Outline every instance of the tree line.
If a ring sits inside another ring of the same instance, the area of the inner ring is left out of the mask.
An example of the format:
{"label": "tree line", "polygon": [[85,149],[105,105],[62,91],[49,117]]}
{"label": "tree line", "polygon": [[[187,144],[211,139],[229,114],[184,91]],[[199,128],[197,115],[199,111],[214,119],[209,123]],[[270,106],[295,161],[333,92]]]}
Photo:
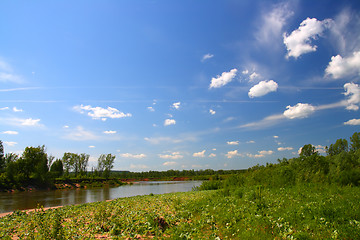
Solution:
{"label": "tree line", "polygon": [[[84,153],[80,154],[66,152],[61,159],[55,159],[55,157],[46,153],[45,146],[31,147],[26,147],[22,154],[18,155],[14,153],[10,153],[4,154],[4,149],[2,141],[0,139],[0,190],[19,189],[32,185],[40,187],[51,187],[54,179],[60,177],[69,178],[70,176],[79,177],[89,176],[89,172],[87,170],[90,155]],[[94,177],[98,177],[109,178],[110,172],[113,167],[115,156],[111,154],[101,154],[99,158],[98,157],[97,167],[92,169],[91,175]]]}

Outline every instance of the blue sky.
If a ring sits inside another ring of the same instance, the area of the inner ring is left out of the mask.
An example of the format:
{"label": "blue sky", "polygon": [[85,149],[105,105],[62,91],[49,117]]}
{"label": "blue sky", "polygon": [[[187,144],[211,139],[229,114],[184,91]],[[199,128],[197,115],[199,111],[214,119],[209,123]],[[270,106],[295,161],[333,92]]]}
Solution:
{"label": "blue sky", "polygon": [[114,1],[0,1],[0,139],[4,142],[5,152],[20,153],[27,146],[45,145],[49,154],[60,157],[66,152],[90,154],[90,167],[95,166],[99,154],[116,154],[114,169],[136,171],[179,169],[241,169],[268,162],[275,162],[279,158],[297,157],[299,148],[311,142],[321,152],[338,138],[348,138],[355,132],[360,131],[360,1],[354,1]]}

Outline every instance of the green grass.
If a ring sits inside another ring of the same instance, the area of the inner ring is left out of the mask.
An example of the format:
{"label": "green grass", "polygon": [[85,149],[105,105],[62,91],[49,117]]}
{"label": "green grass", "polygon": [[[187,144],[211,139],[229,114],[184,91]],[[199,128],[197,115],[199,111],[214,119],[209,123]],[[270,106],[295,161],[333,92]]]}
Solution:
{"label": "green grass", "polygon": [[71,206],[44,211],[40,209],[28,214],[19,211],[0,219],[0,239],[9,239],[16,237],[23,239],[93,239],[102,237],[114,239],[134,239],[138,238],[151,239],[260,239],[360,239],[360,187],[344,187],[324,185],[300,185],[286,188],[264,188],[260,186],[231,188],[216,190],[146,196],[117,199],[109,202],[101,202]]}

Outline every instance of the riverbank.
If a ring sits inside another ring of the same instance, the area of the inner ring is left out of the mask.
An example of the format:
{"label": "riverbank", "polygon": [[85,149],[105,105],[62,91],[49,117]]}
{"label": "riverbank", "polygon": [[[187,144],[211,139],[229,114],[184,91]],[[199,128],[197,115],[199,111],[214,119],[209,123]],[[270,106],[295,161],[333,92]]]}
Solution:
{"label": "riverbank", "polygon": [[73,206],[66,206],[49,210],[41,209],[26,213],[17,211],[12,214],[0,218],[0,238],[11,238],[56,239],[60,237],[67,239],[81,238],[94,239],[102,238],[107,239],[201,239],[205,237],[211,239],[333,239],[360,239],[360,189],[356,187],[341,187],[334,185],[312,185],[304,184],[296,186],[280,188],[267,188],[256,186],[249,186],[239,187],[230,191],[224,189],[207,191],[194,191],[190,192],[140,196]]}

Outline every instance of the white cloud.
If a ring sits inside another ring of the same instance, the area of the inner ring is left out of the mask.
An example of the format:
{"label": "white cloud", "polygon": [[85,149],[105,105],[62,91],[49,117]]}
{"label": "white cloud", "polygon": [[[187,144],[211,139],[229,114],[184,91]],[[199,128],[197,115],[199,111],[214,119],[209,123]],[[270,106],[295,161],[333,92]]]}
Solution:
{"label": "white cloud", "polygon": [[147,107],[147,108],[150,112],[154,112],[156,110],[154,108],[150,106],[151,107]]}
{"label": "white cloud", "polygon": [[216,78],[212,78],[211,80],[211,84],[210,84],[209,88],[219,88],[227,84],[232,81],[235,76],[236,76],[237,70],[238,69],[233,69],[229,71],[231,72],[223,72],[220,77],[219,74]]}
{"label": "white cloud", "polygon": [[280,136],[275,136],[277,135],[273,136],[274,139],[278,139],[279,137]]}
{"label": "white cloud", "polygon": [[173,161],[166,161],[168,162],[164,162],[163,165],[164,166],[174,166],[178,164],[177,162]]}
{"label": "white cloud", "polygon": [[252,144],[256,142],[252,140],[251,140],[249,141],[248,141],[245,143]]}
{"label": "white cloud", "polygon": [[268,151],[264,150],[260,151],[259,150],[258,154],[247,154],[248,157],[253,158],[261,158],[267,156],[265,155],[269,155],[273,154],[273,151],[269,150]]}
{"label": "white cloud", "polygon": [[118,109],[110,107],[105,108],[99,107],[92,107],[89,105],[83,106],[85,105],[78,105],[73,107],[73,109],[83,114],[83,113],[87,112],[87,115],[93,118],[94,119],[100,119],[104,121],[108,119],[107,118],[115,119],[116,118],[121,118],[130,117],[133,115],[129,113],[124,113],[119,111]]}
{"label": "white cloud", "polygon": [[326,152],[326,146],[318,145],[316,145],[315,148],[316,151],[321,154],[325,154]]}
{"label": "white cloud", "polygon": [[238,154],[238,150],[233,150],[235,151],[228,151],[228,152],[225,156],[230,159],[237,156],[242,157],[243,155],[239,153]]}
{"label": "white cloud", "polygon": [[211,109],[210,108],[209,112],[211,115],[215,115],[216,113],[216,111]]}
{"label": "white cloud", "polygon": [[360,125],[360,119],[352,119],[350,120],[346,121],[348,122],[344,122],[344,125],[351,125],[355,126],[356,125]]}
{"label": "white cloud", "polygon": [[144,140],[152,144],[159,144],[164,142],[179,143],[183,142],[184,141],[183,139],[179,139],[168,137],[155,137],[151,138],[145,137]]}
{"label": "white cloud", "polygon": [[13,111],[16,112],[22,112],[23,110],[22,109],[18,109],[15,107],[13,107]]}
{"label": "white cloud", "polygon": [[146,157],[146,154],[134,154],[128,153],[124,153],[119,155],[124,158],[130,158],[141,159]]}
{"label": "white cloud", "polygon": [[10,121],[11,125],[20,126],[30,126],[37,127],[44,126],[38,122],[40,122],[40,119],[35,119],[29,118],[25,119],[17,118],[14,118],[7,120]]}
{"label": "white cloud", "polygon": [[95,148],[95,146],[91,145],[89,146],[87,147],[89,148]]}
{"label": "white cloud", "polygon": [[213,58],[214,56],[214,55],[209,53],[207,54],[206,54],[203,56],[201,61],[204,62],[205,60]]}
{"label": "white cloud", "polygon": [[22,83],[23,81],[22,77],[18,75],[13,73],[14,72],[12,67],[9,64],[4,61],[0,59],[0,82],[7,82]]}
{"label": "white cloud", "polygon": [[286,58],[291,57],[297,58],[303,54],[311,52],[316,51],[317,47],[316,45],[311,45],[311,40],[316,38],[321,35],[324,30],[330,27],[332,21],[331,19],[327,19],[320,21],[315,18],[307,18],[301,23],[299,28],[295,30],[288,36],[285,32],[283,36],[284,40],[284,44],[286,45],[288,53]]}
{"label": "white cloud", "polygon": [[250,98],[259,97],[263,96],[271,92],[273,92],[277,91],[278,85],[275,81],[271,80],[267,81],[262,81],[258,83],[258,84],[254,86],[249,90],[248,95]]}
{"label": "white cloud", "polygon": [[205,150],[204,150],[200,152],[193,153],[193,157],[205,157]]}
{"label": "white cloud", "polygon": [[346,83],[344,86],[345,91],[344,95],[349,97],[346,100],[347,105],[346,109],[349,110],[355,110],[355,111],[359,109],[358,105],[360,104],[360,88],[358,84],[352,83]]}
{"label": "white cloud", "polygon": [[5,131],[1,133],[11,135],[16,135],[19,133],[16,131]]}
{"label": "white cloud", "polygon": [[315,107],[309,104],[308,104],[299,103],[294,106],[286,106],[287,110],[285,110],[283,114],[286,118],[290,119],[301,118],[305,118],[307,117],[315,111]]}
{"label": "white cloud", "polygon": [[63,137],[70,140],[79,141],[95,140],[98,139],[98,135],[97,137],[93,132],[85,130],[82,126],[79,126],[75,128],[77,129],[70,130],[68,134]]}
{"label": "white cloud", "polygon": [[252,122],[245,124],[239,126],[239,128],[251,128],[258,129],[268,127],[277,124],[279,124],[281,121],[282,120],[286,118],[284,115],[285,114],[274,114],[276,115],[271,115],[266,117],[263,119],[258,121]]}
{"label": "white cloud", "polygon": [[175,125],[176,123],[177,122],[173,119],[166,119],[164,122],[164,126]]}
{"label": "white cloud", "polygon": [[280,151],[293,150],[293,148],[291,147],[280,147],[276,150]]}
{"label": "white cloud", "polygon": [[103,132],[105,134],[116,134],[117,132],[118,131],[108,130]]}
{"label": "white cloud", "polygon": [[353,52],[353,55],[348,57],[343,58],[339,55],[330,57],[332,58],[329,64],[325,70],[325,74],[326,76],[330,76],[334,79],[338,79],[346,77],[359,76],[360,76],[360,51],[356,51],[358,52]]}
{"label": "white cloud", "polygon": [[170,154],[159,154],[159,157],[163,159],[171,159],[176,160],[174,159],[179,159],[183,158],[183,154],[182,156],[179,152],[173,152]]}
{"label": "white cloud", "polygon": [[64,129],[68,129],[70,127],[68,125],[64,125],[63,127]]}
{"label": "white cloud", "polygon": [[262,15],[261,24],[260,28],[258,30],[255,35],[257,41],[262,44],[273,44],[281,39],[281,35],[284,27],[289,17],[293,15],[293,12],[289,8],[289,2],[282,2],[284,3],[276,4],[269,12],[266,8],[266,13]]}
{"label": "white cloud", "polygon": [[212,154],[209,154],[210,159],[211,158],[216,157],[216,154],[214,153],[210,153]]}
{"label": "white cloud", "polygon": [[239,145],[239,141],[228,141],[227,144],[230,145]]}
{"label": "white cloud", "polygon": [[9,110],[9,107],[2,107],[4,108],[0,108],[0,110]]}
{"label": "white cloud", "polygon": [[176,102],[174,103],[173,103],[171,107],[175,109],[179,109],[180,107],[181,102]]}
{"label": "white cloud", "polygon": [[246,75],[250,72],[246,69],[242,71],[243,76],[244,75]]}
{"label": "white cloud", "polygon": [[18,142],[13,142],[9,141],[11,142],[7,141],[4,141],[4,144],[10,147],[12,147],[16,145],[17,143]]}

